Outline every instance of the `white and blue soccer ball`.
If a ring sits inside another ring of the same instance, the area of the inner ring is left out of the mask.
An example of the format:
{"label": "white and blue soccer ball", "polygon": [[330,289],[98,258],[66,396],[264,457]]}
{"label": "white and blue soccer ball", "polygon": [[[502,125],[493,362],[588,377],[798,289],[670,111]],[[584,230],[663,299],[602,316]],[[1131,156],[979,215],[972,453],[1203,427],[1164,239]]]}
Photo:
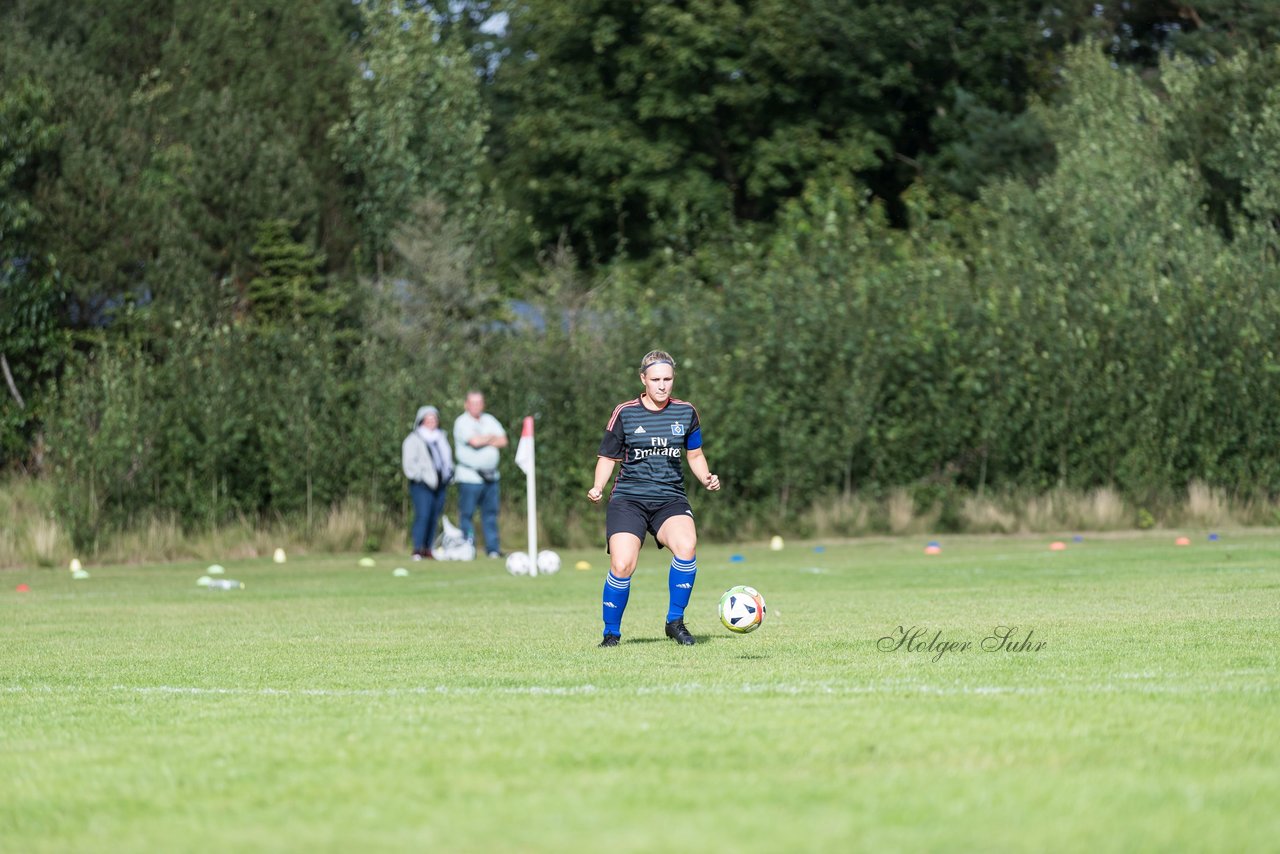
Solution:
{"label": "white and blue soccer ball", "polygon": [[526,576],[530,574],[534,564],[530,559],[527,553],[516,551],[508,554],[505,565],[508,572],[514,576]]}
{"label": "white and blue soccer ball", "polygon": [[724,626],[732,632],[742,634],[752,632],[761,625],[766,613],[766,606],[763,597],[755,588],[744,585],[733,586],[723,594],[719,603],[719,616]]}
{"label": "white and blue soccer ball", "polygon": [[561,559],[557,552],[549,550],[543,550],[538,552],[536,564],[539,573],[544,574],[556,574],[561,568]]}

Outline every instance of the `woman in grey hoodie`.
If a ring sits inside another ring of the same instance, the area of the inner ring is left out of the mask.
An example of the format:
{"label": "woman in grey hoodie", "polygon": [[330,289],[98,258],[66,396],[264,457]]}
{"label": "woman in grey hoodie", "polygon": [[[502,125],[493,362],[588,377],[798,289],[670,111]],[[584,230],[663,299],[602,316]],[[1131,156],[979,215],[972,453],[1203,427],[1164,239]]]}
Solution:
{"label": "woman in grey hoodie", "polygon": [[453,476],[452,453],[447,435],[439,429],[439,410],[432,405],[418,408],[413,429],[402,442],[402,467],[409,484],[410,494],[414,507],[414,518],[411,530],[414,560],[432,559],[431,548],[444,507],[447,487]]}

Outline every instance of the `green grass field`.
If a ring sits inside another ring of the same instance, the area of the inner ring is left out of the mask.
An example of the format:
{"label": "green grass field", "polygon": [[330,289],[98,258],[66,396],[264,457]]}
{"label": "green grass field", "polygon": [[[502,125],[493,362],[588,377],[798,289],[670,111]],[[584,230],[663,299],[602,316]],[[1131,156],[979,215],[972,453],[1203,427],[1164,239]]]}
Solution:
{"label": "green grass field", "polygon": [[[645,546],[618,649],[598,649],[602,553],[565,552],[565,570],[552,577],[512,579],[497,562],[413,564],[379,555],[376,569],[359,568],[353,556],[227,563],[228,576],[247,582],[242,592],[209,591],[194,585],[205,564],[88,568],[93,578],[74,582],[66,570],[0,571],[0,850],[9,851],[817,851],[1278,850],[1280,822],[1280,535],[1236,533],[1175,548],[1172,534],[1091,538],[1054,553],[1045,538],[951,538],[934,557],[915,539],[789,544],[786,549],[704,547],[688,622],[701,643],[684,649],[663,638],[667,553]],[[756,585],[771,609],[763,629],[743,638],[723,631],[713,613],[719,593],[736,582]],[[1033,633],[1027,650],[982,650],[998,626],[1017,627],[1010,643]],[[896,649],[899,628],[923,632]]]}

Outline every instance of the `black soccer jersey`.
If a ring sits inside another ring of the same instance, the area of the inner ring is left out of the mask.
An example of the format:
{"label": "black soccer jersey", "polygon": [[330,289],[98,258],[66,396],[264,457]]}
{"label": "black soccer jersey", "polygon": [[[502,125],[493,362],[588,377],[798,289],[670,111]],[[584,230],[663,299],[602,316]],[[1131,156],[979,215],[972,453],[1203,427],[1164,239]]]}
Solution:
{"label": "black soccer jersey", "polygon": [[606,427],[598,455],[621,462],[621,469],[614,486],[612,495],[641,499],[671,499],[685,497],[683,481],[683,459],[686,452],[702,447],[698,414],[693,404],[671,397],[660,411],[649,410],[638,398],[617,405]]}

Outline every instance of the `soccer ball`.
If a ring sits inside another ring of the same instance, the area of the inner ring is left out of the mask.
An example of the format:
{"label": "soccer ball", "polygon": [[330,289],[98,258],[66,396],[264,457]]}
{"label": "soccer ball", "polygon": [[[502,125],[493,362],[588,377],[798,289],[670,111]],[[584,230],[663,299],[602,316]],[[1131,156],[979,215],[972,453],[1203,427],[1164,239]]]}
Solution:
{"label": "soccer ball", "polygon": [[766,614],[765,601],[759,592],[750,586],[738,585],[726,591],[722,596],[719,603],[719,613],[721,621],[729,631],[743,634],[751,632],[760,626]]}
{"label": "soccer ball", "polygon": [[514,576],[525,576],[529,575],[532,569],[533,565],[526,553],[522,552],[511,552],[506,559],[506,568],[509,573]]}
{"label": "soccer ball", "polygon": [[543,574],[553,574],[559,571],[561,567],[561,558],[556,552],[549,550],[543,550],[538,553],[536,563],[538,571]]}

